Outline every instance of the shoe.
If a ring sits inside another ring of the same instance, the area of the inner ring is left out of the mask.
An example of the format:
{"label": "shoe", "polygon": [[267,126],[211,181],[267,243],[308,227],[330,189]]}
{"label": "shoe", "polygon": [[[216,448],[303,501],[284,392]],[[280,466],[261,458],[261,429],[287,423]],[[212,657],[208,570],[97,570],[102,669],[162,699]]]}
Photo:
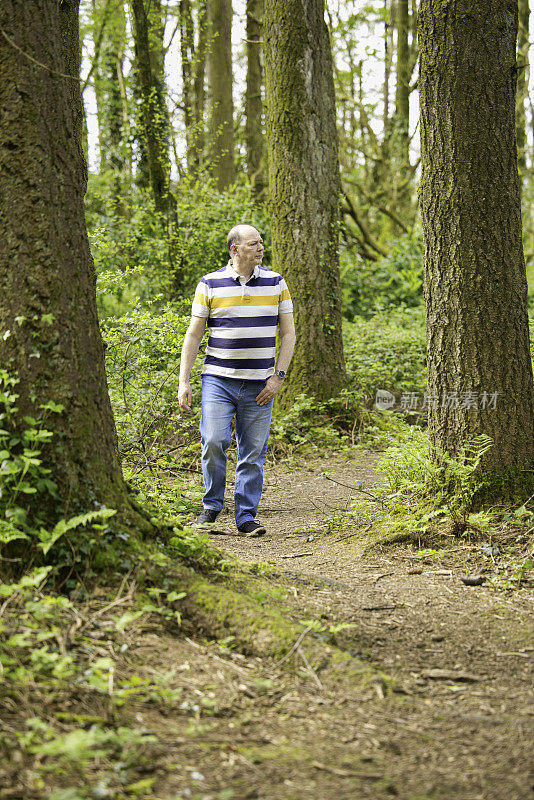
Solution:
{"label": "shoe", "polygon": [[266,528],[255,521],[251,520],[243,523],[238,527],[238,532],[248,537],[255,537],[266,534]]}
{"label": "shoe", "polygon": [[195,523],[195,527],[209,527],[215,522],[219,512],[214,509],[204,509],[198,517]]}

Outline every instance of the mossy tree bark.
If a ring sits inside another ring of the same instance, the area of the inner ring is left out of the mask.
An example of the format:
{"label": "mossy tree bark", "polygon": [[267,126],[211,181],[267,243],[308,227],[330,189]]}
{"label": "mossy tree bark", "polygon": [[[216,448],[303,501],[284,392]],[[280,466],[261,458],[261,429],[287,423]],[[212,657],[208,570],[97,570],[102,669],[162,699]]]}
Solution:
{"label": "mossy tree bark", "polygon": [[382,95],[383,93],[383,119],[384,139],[386,139],[389,133],[390,121],[389,104],[390,82],[390,78],[393,61],[393,42],[394,20],[394,0],[384,0],[384,77]]}
{"label": "mossy tree bark", "polygon": [[[429,406],[429,426],[431,442],[454,456],[465,439],[483,433],[493,437],[495,444],[485,457],[482,467],[509,475],[534,468],[534,388],[529,346],[526,273],[522,246],[520,202],[515,134],[517,2],[506,0],[422,0],[419,15],[422,180],[421,185],[421,209],[424,235],[428,373],[428,393],[436,396],[436,407]],[[495,409],[490,398],[496,394]]]}
{"label": "mossy tree bark", "polygon": [[206,135],[204,119],[206,96],[205,87],[207,55],[209,38],[208,33],[208,15],[207,0],[199,0],[197,7],[197,20],[198,32],[193,84],[194,92],[194,105],[196,132],[194,144],[194,159],[200,169],[203,163],[206,143]]}
{"label": "mossy tree bark", "polygon": [[169,189],[170,172],[169,151],[169,124],[168,113],[165,101],[165,91],[163,69],[163,35],[159,3],[153,4],[150,17],[145,6],[146,0],[131,0],[137,77],[140,93],[142,141],[145,149],[150,185],[153,193],[156,210],[162,213],[166,212],[172,204]]}
{"label": "mossy tree bark", "polygon": [[247,69],[245,105],[246,124],[245,133],[247,152],[247,171],[253,187],[255,197],[261,197],[265,191],[266,183],[264,154],[262,83],[263,73],[262,67],[261,34],[263,11],[263,0],[247,0],[247,34],[246,39]]}
{"label": "mossy tree bark", "polygon": [[14,0],[4,0],[0,6],[0,26],[13,44],[0,37],[0,292],[0,364],[19,374],[19,415],[39,415],[39,405],[52,400],[66,408],[50,420],[55,435],[42,454],[58,487],[60,506],[55,512],[60,515],[95,509],[95,502],[119,509],[125,521],[149,527],[131,508],[118,457],[116,432],[107,389],[103,348],[96,311],[95,276],[85,225],[83,200],[86,187],[86,173],[81,142],[82,114],[79,78],[78,0],[63,0],[60,4],[43,0],[28,0],[22,5]]}
{"label": "mossy tree bark", "polygon": [[193,68],[195,52],[194,39],[194,27],[191,0],[180,0],[179,7],[182,84],[182,103],[183,107],[186,143],[187,168],[190,173],[194,172],[193,145],[195,136],[194,123],[193,96]]}
{"label": "mossy tree bark", "polygon": [[194,175],[198,173],[202,164],[205,142],[204,119],[204,87],[207,41],[207,4],[204,0],[197,5],[197,42],[195,46],[195,22],[191,0],[180,0],[179,8],[181,37],[182,99],[186,139],[187,172]]}
{"label": "mossy tree bark", "polygon": [[392,178],[392,206],[401,217],[412,223],[416,210],[412,196],[413,188],[413,170],[410,165],[409,148],[409,138],[411,79],[414,67],[417,62],[416,53],[417,49],[416,40],[412,31],[412,43],[409,39],[411,28],[411,17],[409,11],[409,0],[397,0],[395,19],[397,32],[395,112],[391,121],[390,136],[390,146]]}
{"label": "mossy tree bark", "polygon": [[120,83],[123,67],[126,38],[126,23],[123,2],[114,3],[111,14],[109,0],[93,0],[93,39],[96,47],[99,43],[98,51],[95,55],[94,80],[99,130],[100,171],[110,169],[122,172],[126,166],[126,153],[124,145],[124,123],[123,102]]}
{"label": "mossy tree bark", "polygon": [[213,162],[213,172],[218,188],[222,191],[235,181],[233,104],[232,91],[233,80],[232,73],[231,35],[232,27],[232,0],[209,0],[208,7],[210,30],[210,45],[208,57],[208,79],[211,102],[211,155]]}
{"label": "mossy tree bark", "polygon": [[409,165],[409,120],[410,70],[409,23],[410,19],[409,12],[409,0],[397,0],[397,26],[396,97],[394,129],[396,155],[400,165]]}
{"label": "mossy tree bark", "polygon": [[338,227],[340,186],[332,62],[328,32],[324,19],[324,0],[265,0],[264,44],[269,182],[274,268],[282,273],[288,282],[294,303],[297,332],[297,342],[288,384],[284,389],[286,400],[303,391],[319,398],[332,397],[340,390],[345,378],[341,329],[341,298],[338,249]]}

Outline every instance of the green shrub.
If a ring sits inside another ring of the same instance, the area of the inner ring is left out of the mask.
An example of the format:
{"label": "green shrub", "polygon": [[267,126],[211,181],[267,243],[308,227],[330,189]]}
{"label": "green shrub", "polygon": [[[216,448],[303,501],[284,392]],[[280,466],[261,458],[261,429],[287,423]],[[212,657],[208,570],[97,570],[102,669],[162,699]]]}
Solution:
{"label": "green shrub", "polygon": [[398,400],[403,393],[410,392],[423,393],[426,383],[426,356],[424,312],[422,308],[401,308],[377,313],[369,319],[356,317],[352,323],[344,322],[343,330],[344,338],[344,348],[349,389],[360,394],[362,403],[374,402],[377,389],[384,389],[393,393]]}
{"label": "green shrub", "polygon": [[350,321],[356,316],[371,317],[380,311],[402,306],[412,308],[423,304],[423,271],[422,238],[420,234],[411,234],[399,237],[389,245],[389,255],[376,261],[365,261],[347,248],[341,250],[340,264],[343,304],[343,316]]}
{"label": "green shrub", "polygon": [[118,207],[115,195],[101,176],[91,176],[86,201],[87,218],[90,242],[97,272],[103,278],[98,293],[99,314],[101,319],[126,313],[137,299],[146,304],[158,301],[161,307],[166,301],[179,299],[183,294],[190,299],[201,275],[225,265],[228,259],[226,236],[230,227],[239,222],[249,222],[259,228],[265,241],[265,264],[270,260],[270,230],[269,219],[264,207],[255,202],[248,184],[239,184],[224,192],[217,191],[209,179],[198,180],[183,179],[176,188],[177,207],[170,222],[161,220],[156,212],[150,194],[132,186]]}
{"label": "green shrub", "polygon": [[170,519],[190,514],[199,502],[199,489],[189,487],[191,473],[199,471],[200,437],[198,429],[200,413],[201,377],[204,343],[192,371],[193,409],[190,414],[178,406],[179,370],[181,347],[190,319],[190,302],[168,303],[162,309],[138,306],[120,317],[107,319],[103,327],[103,335],[106,342],[106,365],[110,397],[114,413],[125,477],[137,494],[138,501],[156,517]]}

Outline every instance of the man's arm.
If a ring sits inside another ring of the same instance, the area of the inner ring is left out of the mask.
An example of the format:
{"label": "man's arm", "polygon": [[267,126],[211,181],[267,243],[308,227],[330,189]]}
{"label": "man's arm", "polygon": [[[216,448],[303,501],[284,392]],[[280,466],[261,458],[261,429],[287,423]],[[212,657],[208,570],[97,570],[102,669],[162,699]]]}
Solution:
{"label": "man's arm", "polygon": [[293,312],[281,313],[279,319],[280,347],[276,366],[278,370],[287,372],[293,355],[296,337]]}
{"label": "man's arm", "polygon": [[[279,314],[279,323],[280,345],[276,366],[278,370],[287,372],[293,353],[296,339],[293,312]],[[268,379],[264,388],[256,398],[257,405],[263,405],[271,401],[280,390],[283,380],[276,375],[272,375]]]}
{"label": "man's arm", "polygon": [[200,317],[192,316],[190,324],[184,338],[181,354],[180,365],[179,388],[178,398],[180,407],[191,411],[192,392],[189,380],[190,376],[206,326],[206,317]]}

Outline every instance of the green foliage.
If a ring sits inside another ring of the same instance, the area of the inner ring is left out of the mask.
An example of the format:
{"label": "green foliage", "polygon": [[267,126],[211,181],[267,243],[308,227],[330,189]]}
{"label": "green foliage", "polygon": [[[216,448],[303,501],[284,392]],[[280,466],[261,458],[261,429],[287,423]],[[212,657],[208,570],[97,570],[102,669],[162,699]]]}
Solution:
{"label": "green foliage", "polygon": [[[68,533],[78,529],[106,531],[106,526],[99,524],[115,514],[113,509],[101,508],[68,518],[58,518],[57,484],[51,479],[51,470],[44,465],[43,450],[51,441],[53,434],[45,425],[52,415],[63,412],[63,406],[51,401],[40,405],[38,417],[26,416],[20,420],[16,403],[18,396],[15,391],[19,381],[17,377],[0,368],[0,474],[2,481],[0,488],[0,552],[4,551],[18,541],[23,540],[27,541],[25,562],[26,566],[46,555],[54,564],[72,567],[77,563],[88,569],[88,555],[90,550],[95,550],[96,539],[77,535],[78,540],[75,550],[68,538]],[[55,518],[58,522],[49,522]]]}
{"label": "green foliage", "polygon": [[63,407],[52,402],[41,405],[38,418],[27,416],[22,420],[18,419],[16,402],[19,396],[15,391],[19,382],[17,377],[0,368],[0,370],[0,532],[1,539],[5,542],[19,538],[27,538],[24,532],[31,531],[30,513],[35,507],[35,494],[55,498],[57,486],[50,477],[51,471],[43,465],[42,450],[51,439],[53,433],[44,427],[48,414],[63,412]]}
{"label": "green foliage", "polygon": [[82,527],[82,528],[93,526],[95,522],[107,519],[117,513],[114,509],[103,508],[98,510],[75,516],[67,520],[62,518],[50,532],[42,527],[39,532],[40,541],[38,546],[43,552],[46,555],[59,539],[69,531]]}
{"label": "green foliage", "polygon": [[[150,747],[157,737],[118,720],[119,709],[134,700],[136,707],[172,708],[174,714],[190,714],[190,705],[195,704],[195,717],[214,710],[213,701],[198,694],[184,695],[183,687],[174,685],[175,670],[148,678],[119,666],[120,652],[127,647],[125,629],[134,622],[155,615],[179,625],[180,617],[177,605],[185,593],[161,589],[155,596],[155,602],[146,602],[140,595],[137,604],[130,598],[132,609],[113,617],[113,600],[102,598],[98,609],[93,602],[86,615],[68,597],[47,593],[44,589],[52,566],[31,569],[20,581],[0,584],[2,618],[0,622],[0,670],[2,674],[1,716],[8,714],[13,724],[13,709],[17,707],[19,720],[25,720],[24,727],[6,726],[0,736],[5,765],[24,771],[25,786],[35,792],[67,775],[69,782],[69,791],[56,788],[50,797],[86,797],[85,788],[94,785],[95,769],[104,790],[103,796],[132,796],[127,787],[137,781],[150,757]],[[117,654],[102,656],[93,636],[96,630],[99,638],[104,637],[110,653]],[[63,710],[72,707],[73,700],[90,709],[91,713],[71,713]]]}
{"label": "green foliage", "polygon": [[[121,317],[108,319],[103,328],[103,335],[106,342],[106,365],[110,392],[119,438],[121,453],[131,468],[141,467],[156,460],[171,467],[176,465],[181,456],[185,461],[190,455],[194,458],[198,448],[197,440],[198,412],[191,417],[180,410],[178,404],[179,365],[181,347],[190,319],[190,310],[182,304],[166,304],[161,311],[137,306]],[[198,357],[190,380],[197,400],[200,394],[202,358]]]}
{"label": "green foliage", "polygon": [[161,311],[137,306],[121,317],[108,318],[102,330],[107,345],[106,363],[110,396],[114,411],[125,477],[137,493],[139,502],[154,516],[172,521],[183,515],[191,515],[200,496],[198,491],[188,488],[189,476],[198,469],[200,442],[198,433],[202,359],[198,358],[191,377],[194,399],[193,412],[189,415],[178,406],[179,360],[182,343],[191,317],[182,304],[166,304]]}
{"label": "green foliage", "polygon": [[270,450],[281,456],[301,446],[329,449],[348,443],[364,443],[369,446],[382,446],[386,438],[396,431],[400,434],[407,428],[401,415],[388,412],[377,412],[374,407],[377,389],[388,389],[399,399],[398,410],[404,393],[419,394],[421,403],[426,381],[425,334],[423,309],[398,308],[388,313],[378,313],[370,319],[358,317],[352,322],[343,321],[343,337],[348,385],[338,396],[322,403],[303,394],[296,397],[289,409],[275,408],[271,429]]}
{"label": "green foliage", "polygon": [[350,321],[356,316],[367,318],[386,313],[397,307],[415,308],[423,305],[423,271],[422,238],[420,234],[402,235],[389,244],[389,256],[380,258],[377,262],[363,260],[349,249],[342,250],[340,260],[343,306],[343,316]]}
{"label": "green foliage", "polygon": [[103,176],[91,176],[86,199],[87,219],[91,247],[99,279],[97,295],[100,319],[123,314],[139,299],[143,304],[176,300],[185,294],[189,305],[195,287],[202,275],[225,265],[229,257],[226,245],[226,232],[236,223],[249,222],[260,229],[265,242],[266,264],[269,260],[270,230],[269,219],[263,206],[256,204],[248,184],[238,184],[225,193],[218,192],[207,177],[197,181],[185,177],[175,189],[177,199],[176,214],[171,223],[163,225],[154,208],[150,193],[131,187],[119,204],[107,173]]}
{"label": "green foliage", "polygon": [[477,493],[487,484],[487,477],[479,471],[480,460],[492,445],[492,440],[487,435],[480,435],[464,443],[457,458],[431,447],[425,432],[412,428],[402,442],[393,442],[375,470],[385,476],[385,482],[374,487],[374,492],[386,515],[384,522],[394,530],[403,530],[415,533],[425,533],[440,523],[447,522],[453,533],[461,533],[467,530],[479,531],[487,527],[490,521],[487,513],[473,514],[473,501]]}
{"label": "green foliage", "polygon": [[208,533],[191,529],[180,529],[176,528],[167,544],[167,551],[173,557],[179,556],[180,560],[194,567],[198,570],[225,572],[228,568],[229,563],[225,558],[223,552],[214,548],[211,544]]}
{"label": "green foliage", "polygon": [[398,397],[405,392],[423,392],[426,385],[426,357],[424,312],[422,308],[400,308],[384,312],[378,312],[368,319],[358,317],[351,323],[345,321],[343,329],[346,366],[349,387],[360,394],[362,402],[374,402],[377,389],[386,389]]}

